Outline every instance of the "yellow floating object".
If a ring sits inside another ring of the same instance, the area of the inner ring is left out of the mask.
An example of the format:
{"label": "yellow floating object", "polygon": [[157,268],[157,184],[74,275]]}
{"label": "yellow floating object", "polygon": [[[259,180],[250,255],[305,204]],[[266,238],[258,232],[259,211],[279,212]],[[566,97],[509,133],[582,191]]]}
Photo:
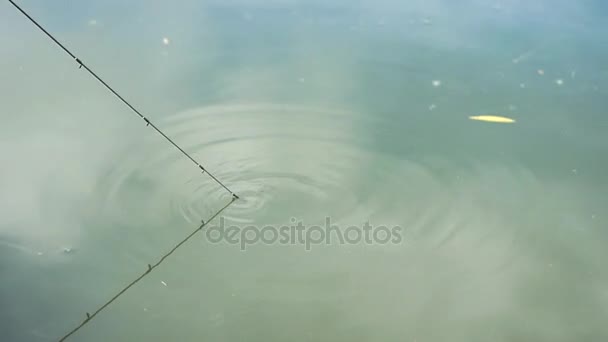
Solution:
{"label": "yellow floating object", "polygon": [[516,120],[507,117],[497,116],[487,115],[484,115],[480,116],[470,116],[469,118],[472,120],[482,121],[500,123],[514,123],[515,121]]}

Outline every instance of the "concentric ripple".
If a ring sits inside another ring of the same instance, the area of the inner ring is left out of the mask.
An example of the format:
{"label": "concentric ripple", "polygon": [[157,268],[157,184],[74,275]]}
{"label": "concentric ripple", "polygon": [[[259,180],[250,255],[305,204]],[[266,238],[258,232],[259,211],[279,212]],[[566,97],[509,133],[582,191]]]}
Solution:
{"label": "concentric ripple", "polygon": [[[483,164],[460,166],[441,156],[415,160],[382,153],[374,146],[376,119],[354,112],[269,104],[204,107],[190,110],[168,117],[156,125],[241,198],[222,214],[225,219],[238,224],[285,224],[293,217],[311,224],[323,222],[328,216],[336,223],[399,225],[438,248],[464,238],[471,249],[493,236],[502,241],[505,249],[509,249],[514,238],[512,231],[484,227],[485,222],[504,222],[505,209],[517,211],[520,198],[530,197],[525,192],[536,184],[535,178],[524,170],[515,170],[511,167],[492,169]],[[179,220],[195,224],[209,217],[231,199],[231,194],[198,169],[171,146],[157,136],[150,134],[133,143],[103,180],[103,212],[115,221],[140,226],[174,223]],[[498,188],[521,189],[521,193],[507,203],[496,203]]]}
{"label": "concentric ripple", "polygon": [[[330,216],[335,220],[349,215],[366,200],[359,184],[365,176],[362,167],[374,157],[364,147],[371,142],[356,131],[364,129],[363,120],[354,113],[275,105],[241,105],[195,109],[170,117],[159,124],[162,130],[240,197],[225,213],[225,218],[239,223],[287,221],[292,217],[305,218]],[[119,220],[145,216],[147,220],[161,221],[165,218],[177,216],[189,222],[200,222],[231,199],[231,195],[208,176],[203,174],[172,147],[157,137],[146,137],[144,144],[134,144],[104,180],[105,193],[104,208]]]}

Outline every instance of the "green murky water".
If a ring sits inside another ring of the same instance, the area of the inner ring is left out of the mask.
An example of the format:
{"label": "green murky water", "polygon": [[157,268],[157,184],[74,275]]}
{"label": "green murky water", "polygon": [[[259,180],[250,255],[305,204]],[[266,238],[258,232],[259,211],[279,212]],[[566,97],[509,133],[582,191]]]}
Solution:
{"label": "green murky water", "polygon": [[[608,9],[601,1],[467,1],[455,3],[445,0],[403,2],[250,0],[222,1],[51,2],[24,0],[19,3],[188,152],[242,198],[221,214],[226,223],[240,227],[293,224],[292,218],[321,226],[328,217],[342,232],[352,225],[401,226],[398,243],[315,243],[307,249],[303,244],[256,241],[243,248],[237,243],[212,243],[209,234],[201,233],[75,335],[74,341],[522,341],[605,340],[608,336],[607,210],[608,122],[607,109]],[[0,341],[53,341],[62,336],[139,274],[229,200],[230,196],[124,107],[6,2],[0,5],[1,48],[0,117]],[[501,124],[469,120],[482,114],[514,118],[515,124]]]}

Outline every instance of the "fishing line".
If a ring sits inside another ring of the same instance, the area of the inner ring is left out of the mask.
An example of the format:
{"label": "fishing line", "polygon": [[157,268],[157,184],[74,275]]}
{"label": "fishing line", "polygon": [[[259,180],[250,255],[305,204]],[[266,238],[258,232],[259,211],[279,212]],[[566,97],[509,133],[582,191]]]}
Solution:
{"label": "fishing line", "polygon": [[170,251],[165,254],[154,264],[149,264],[146,271],[126,286],[114,296],[91,314],[87,312],[86,319],[59,340],[60,342],[64,341],[79,330],[88,323],[102,311],[116,300],[132,287],[144,278],[149,274],[179,248],[195,235],[202,230],[205,226],[239,198],[239,197],[211,173],[156,126],[146,117],[142,114],[81,60],[77,57],[12,0],[7,0],[43,32],[78,64],[79,69],[83,68],[115,96],[133,112],[145,121],[146,126],[150,126],[176,148],[202,171],[208,175],[216,182],[232,195],[232,200],[219,210],[206,221],[202,221],[201,225],[190,234],[174,246]]}

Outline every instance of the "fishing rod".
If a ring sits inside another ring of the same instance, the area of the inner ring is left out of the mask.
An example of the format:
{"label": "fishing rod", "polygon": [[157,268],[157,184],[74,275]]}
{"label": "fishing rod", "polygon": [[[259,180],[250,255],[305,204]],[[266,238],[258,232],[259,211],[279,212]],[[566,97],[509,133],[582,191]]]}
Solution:
{"label": "fishing rod", "polygon": [[206,221],[203,220],[199,226],[185,238],[178,243],[168,252],[163,255],[156,263],[147,265],[146,271],[126,286],[91,314],[87,311],[85,320],[84,320],[67,334],[60,338],[59,342],[63,342],[87,324],[103,310],[116,300],[132,287],[148,275],[157,267],[179,248],[195,235],[201,231],[208,223],[216,218],[221,213],[240,197],[231,190],[190,155],[155,125],[151,121],[132,105],[80,59],[67,48],[45,29],[25,11],[12,0],[7,0],[46,35],[78,64],[79,69],[83,68],[133,112],[141,118],[147,125],[151,127],[177,149],[203,172],[208,175],[228,192],[232,195],[231,201],[219,210]]}
{"label": "fishing rod", "polygon": [[239,197],[216,177],[206,169],[197,161],[163,132],[138,110],[108,84],[80,59],[77,57],[67,48],[45,29],[34,19],[12,0],[7,0],[25,16],[67,54],[77,62],[79,69],[83,68],[132,111],[142,119],[143,119],[147,126],[151,127],[176,148],[193,163],[204,173],[206,173],[216,182],[220,185],[234,197],[238,199]]}

